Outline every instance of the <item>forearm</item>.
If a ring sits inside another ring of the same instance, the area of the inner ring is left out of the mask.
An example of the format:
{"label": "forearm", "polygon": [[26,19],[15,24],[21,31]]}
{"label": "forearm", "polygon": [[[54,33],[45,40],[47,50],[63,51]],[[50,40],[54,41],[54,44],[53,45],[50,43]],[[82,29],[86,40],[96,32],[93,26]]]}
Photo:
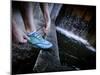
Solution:
{"label": "forearm", "polygon": [[12,23],[12,34],[14,35],[18,32],[18,28],[15,20],[13,18]]}
{"label": "forearm", "polygon": [[[46,3],[41,3],[40,6],[41,6],[41,10],[42,10],[45,22],[45,27],[47,27],[47,23],[49,23],[51,22],[50,15],[48,8],[48,4]],[[48,24],[48,25],[49,25],[50,24]]]}

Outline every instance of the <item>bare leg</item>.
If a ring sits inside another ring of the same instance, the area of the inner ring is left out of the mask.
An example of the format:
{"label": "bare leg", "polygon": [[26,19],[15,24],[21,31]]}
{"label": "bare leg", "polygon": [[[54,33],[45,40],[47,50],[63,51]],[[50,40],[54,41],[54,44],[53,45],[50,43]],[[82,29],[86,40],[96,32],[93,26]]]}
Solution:
{"label": "bare leg", "polygon": [[32,3],[28,2],[26,3],[21,3],[21,11],[24,22],[26,31],[26,32],[30,33],[28,32],[33,32],[34,31],[35,33],[36,29],[33,16],[33,8]]}

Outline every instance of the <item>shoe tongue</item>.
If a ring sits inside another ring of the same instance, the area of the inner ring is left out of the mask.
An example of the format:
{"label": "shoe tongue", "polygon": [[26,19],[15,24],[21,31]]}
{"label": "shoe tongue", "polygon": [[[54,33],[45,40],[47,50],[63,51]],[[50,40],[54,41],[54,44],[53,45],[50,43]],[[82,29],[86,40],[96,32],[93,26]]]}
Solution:
{"label": "shoe tongue", "polygon": [[38,32],[33,32],[26,34],[29,36],[34,36],[38,38],[39,38],[43,39],[42,38],[41,34],[40,36]]}

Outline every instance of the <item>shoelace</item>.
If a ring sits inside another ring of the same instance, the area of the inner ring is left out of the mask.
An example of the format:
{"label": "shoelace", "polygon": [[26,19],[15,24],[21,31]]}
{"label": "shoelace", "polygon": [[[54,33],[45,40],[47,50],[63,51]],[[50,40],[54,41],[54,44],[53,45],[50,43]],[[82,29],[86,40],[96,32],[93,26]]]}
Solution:
{"label": "shoelace", "polygon": [[42,39],[43,40],[42,36],[40,34],[36,32],[37,33],[34,33],[30,36],[33,36],[38,39]]}

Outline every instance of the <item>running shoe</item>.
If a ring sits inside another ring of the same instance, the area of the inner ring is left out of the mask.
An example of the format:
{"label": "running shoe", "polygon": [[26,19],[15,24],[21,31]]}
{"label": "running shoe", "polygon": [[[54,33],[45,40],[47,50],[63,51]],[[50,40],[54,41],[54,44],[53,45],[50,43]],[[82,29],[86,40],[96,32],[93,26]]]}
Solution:
{"label": "running shoe", "polygon": [[46,49],[47,49],[52,47],[52,43],[51,43],[45,39],[43,39],[43,38],[40,34],[36,32],[31,32],[33,33],[28,34],[28,37],[31,39],[27,41],[31,44],[33,44],[31,45],[37,48]]}

